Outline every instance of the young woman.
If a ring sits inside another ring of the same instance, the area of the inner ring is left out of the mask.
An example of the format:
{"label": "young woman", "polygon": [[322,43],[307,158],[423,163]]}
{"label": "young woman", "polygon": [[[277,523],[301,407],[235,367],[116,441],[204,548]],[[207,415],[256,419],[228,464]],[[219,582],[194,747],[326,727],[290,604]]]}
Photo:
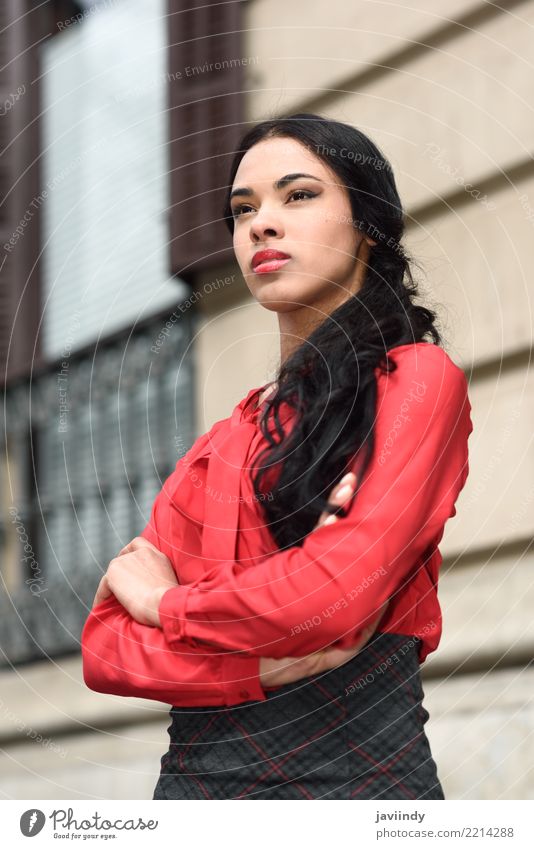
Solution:
{"label": "young woman", "polygon": [[147,528],[113,559],[101,581],[81,639],[86,685],[97,691],[159,700],[171,704],[170,747],[163,757],[154,799],[444,799],[426,734],[420,665],[439,642],[442,627],[436,588],[441,557],[438,545],[468,473],[468,437],[472,429],[466,377],[443,350],[433,311],[414,302],[417,291],[402,243],[404,216],[390,164],[371,140],[354,127],[308,113],[262,122],[245,134],[232,165],[224,217],[232,234],[236,258],[251,294],[264,308],[277,312],[280,334],[280,365],[274,382],[250,390],[229,417],[216,422],[177,464],[155,501]]}

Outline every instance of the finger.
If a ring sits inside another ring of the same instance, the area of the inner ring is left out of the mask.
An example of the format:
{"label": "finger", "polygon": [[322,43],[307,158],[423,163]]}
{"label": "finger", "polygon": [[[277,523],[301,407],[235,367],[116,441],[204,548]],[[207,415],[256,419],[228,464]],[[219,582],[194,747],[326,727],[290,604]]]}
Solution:
{"label": "finger", "polygon": [[117,556],[121,556],[128,553],[147,547],[154,549],[156,547],[142,536],[137,536],[131,540],[128,544],[121,549]]}
{"label": "finger", "polygon": [[122,548],[116,556],[118,557],[136,550],[137,547],[139,547],[138,540],[141,538],[135,537],[126,545]]}
{"label": "finger", "polygon": [[320,520],[319,525],[320,526],[332,524],[338,521],[338,516],[334,514],[333,514],[323,513],[325,514],[321,514],[325,517],[324,519]]}
{"label": "finger", "polygon": [[106,575],[104,575],[99,584],[94,599],[93,603],[93,607],[100,603],[102,601],[111,596],[111,591],[108,580]]}
{"label": "finger", "polygon": [[[342,506],[352,495],[354,491],[355,481],[355,475],[351,472],[344,476],[337,486],[333,489],[327,503],[337,506]],[[339,518],[336,514],[332,514],[325,510],[321,514],[318,521],[318,526],[325,524],[331,524]]]}

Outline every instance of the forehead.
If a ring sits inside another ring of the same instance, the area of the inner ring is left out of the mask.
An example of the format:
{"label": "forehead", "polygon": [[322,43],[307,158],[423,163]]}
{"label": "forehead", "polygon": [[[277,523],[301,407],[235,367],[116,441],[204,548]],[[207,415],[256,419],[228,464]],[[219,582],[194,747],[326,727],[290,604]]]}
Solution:
{"label": "forehead", "polygon": [[289,138],[280,137],[262,140],[249,149],[242,159],[237,170],[232,188],[241,186],[264,183],[270,187],[274,181],[286,174],[299,171],[308,173],[330,182],[337,181],[336,177],[321,159],[297,140]]}

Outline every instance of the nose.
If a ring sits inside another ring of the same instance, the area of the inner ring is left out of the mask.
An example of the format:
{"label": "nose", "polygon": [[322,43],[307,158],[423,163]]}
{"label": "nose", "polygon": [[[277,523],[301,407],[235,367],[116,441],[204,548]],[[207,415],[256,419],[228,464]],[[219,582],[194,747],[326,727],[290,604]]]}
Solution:
{"label": "nose", "polygon": [[266,209],[260,210],[256,213],[250,225],[250,236],[252,241],[262,241],[267,237],[279,237],[282,233],[282,226],[276,219],[275,213]]}

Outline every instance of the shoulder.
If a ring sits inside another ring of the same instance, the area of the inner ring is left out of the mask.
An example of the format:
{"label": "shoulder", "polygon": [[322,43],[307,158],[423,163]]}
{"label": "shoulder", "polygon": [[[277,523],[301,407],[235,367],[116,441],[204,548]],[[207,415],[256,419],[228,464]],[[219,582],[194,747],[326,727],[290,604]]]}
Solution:
{"label": "shoulder", "polygon": [[391,372],[376,370],[377,378],[376,424],[377,436],[401,425],[404,433],[404,422],[412,423],[404,438],[408,438],[408,433],[447,434],[448,441],[451,437],[465,439],[473,429],[467,379],[465,373],[451,358],[444,349],[431,343],[417,343],[389,349],[388,358],[395,361],[396,368]]}
{"label": "shoulder", "polygon": [[404,368],[408,365],[415,368],[419,368],[431,370],[441,370],[452,374],[456,372],[464,375],[462,369],[455,363],[447,352],[440,346],[433,343],[425,342],[417,342],[394,347],[388,350],[387,355],[398,363],[402,363]]}
{"label": "shoulder", "polygon": [[454,456],[449,452],[459,451],[460,462],[464,463],[468,438],[473,428],[465,373],[441,347],[428,343],[416,343],[391,349],[388,353],[389,358],[395,360],[396,368],[390,372],[381,372],[377,378],[377,399],[375,423],[375,435],[378,448],[377,461],[380,467],[387,462],[390,468],[394,467],[390,455],[394,455],[399,466],[413,458],[419,463],[424,463],[426,458],[430,464],[436,463],[436,457],[446,451],[448,457]]}
{"label": "shoulder", "polygon": [[461,367],[457,365],[443,348],[432,343],[419,342],[395,347],[387,352],[389,359],[395,361],[396,369],[389,373],[377,368],[376,372],[381,390],[387,394],[397,394],[401,391],[411,388],[420,395],[424,395],[435,400],[440,399],[449,400],[466,398],[468,386],[466,375]]}

